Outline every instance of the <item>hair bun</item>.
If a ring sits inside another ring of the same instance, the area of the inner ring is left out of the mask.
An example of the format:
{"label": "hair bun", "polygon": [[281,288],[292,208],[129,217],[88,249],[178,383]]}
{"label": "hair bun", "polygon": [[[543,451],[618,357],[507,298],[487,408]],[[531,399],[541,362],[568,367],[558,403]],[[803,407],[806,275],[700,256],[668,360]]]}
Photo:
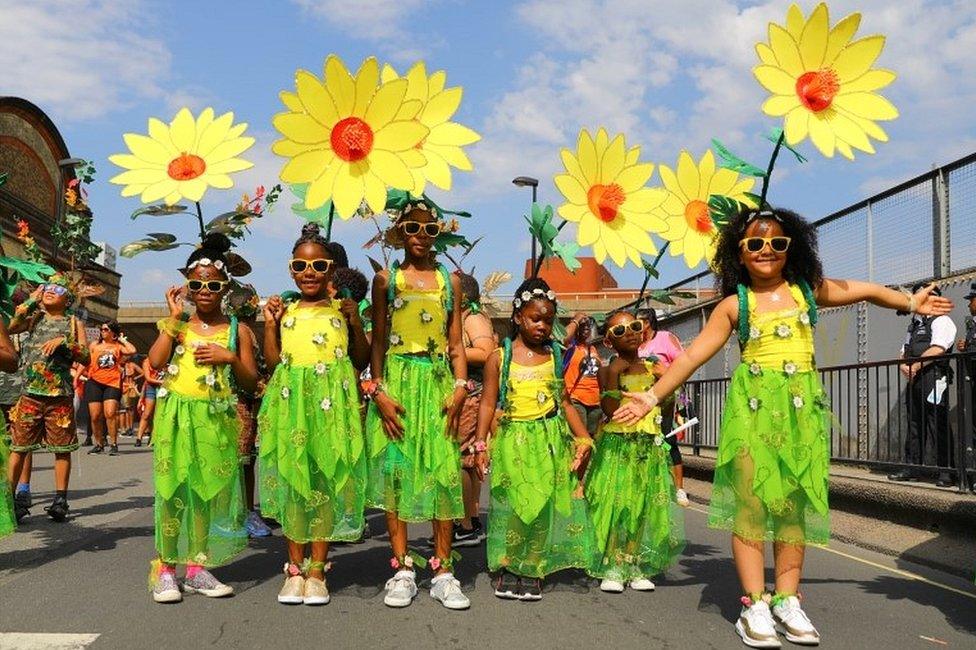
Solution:
{"label": "hair bun", "polygon": [[318,224],[311,222],[307,222],[302,226],[301,235],[302,239],[308,239],[316,237],[320,235],[320,228]]}
{"label": "hair bun", "polygon": [[207,234],[202,241],[202,248],[208,250],[215,251],[222,254],[229,252],[232,246],[230,239],[226,235],[219,233],[213,232]]}

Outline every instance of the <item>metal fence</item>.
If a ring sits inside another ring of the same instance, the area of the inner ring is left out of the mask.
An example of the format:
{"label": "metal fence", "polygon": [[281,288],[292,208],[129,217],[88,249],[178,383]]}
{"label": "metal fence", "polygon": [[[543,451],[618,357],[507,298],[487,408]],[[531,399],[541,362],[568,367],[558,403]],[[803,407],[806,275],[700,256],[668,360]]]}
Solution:
{"label": "metal fence", "polygon": [[[912,360],[900,359],[820,368],[819,374],[831,408],[830,427],[830,453],[832,460],[855,463],[880,469],[907,470],[920,476],[954,472],[959,491],[967,490],[974,479],[966,474],[975,470],[973,406],[976,353],[958,353],[940,357],[952,370],[953,379],[940,396],[935,393],[933,367],[910,382],[900,370],[900,365]],[[695,406],[700,423],[691,440],[696,454],[703,448],[718,447],[720,425],[730,378],[689,381],[686,388]]]}
{"label": "metal fence", "polygon": [[[825,274],[831,277],[850,277],[886,284],[901,284],[962,274],[976,269],[976,152],[949,164],[935,169],[825,217],[815,222]],[[707,270],[678,282],[667,288],[699,292],[714,287],[714,277]]]}

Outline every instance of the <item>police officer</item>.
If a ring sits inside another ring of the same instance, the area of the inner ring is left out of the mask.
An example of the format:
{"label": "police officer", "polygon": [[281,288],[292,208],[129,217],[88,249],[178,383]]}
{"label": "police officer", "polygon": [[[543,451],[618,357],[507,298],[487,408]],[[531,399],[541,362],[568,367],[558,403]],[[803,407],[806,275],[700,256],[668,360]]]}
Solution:
{"label": "police officer", "polygon": [[[898,367],[908,381],[907,404],[909,424],[905,447],[905,463],[915,466],[921,465],[925,459],[924,451],[927,445],[935,446],[937,466],[941,469],[936,485],[946,487],[953,485],[948,468],[952,466],[953,452],[953,437],[948,418],[948,385],[953,379],[948,359],[936,360],[930,361],[907,361]],[[901,356],[907,359],[923,357],[941,357],[953,351],[957,329],[950,317],[945,315],[935,317],[912,314]],[[888,476],[896,481],[917,480],[916,467],[909,467]],[[913,293],[927,285],[920,283],[913,286]],[[942,295],[937,287],[932,294]]]}

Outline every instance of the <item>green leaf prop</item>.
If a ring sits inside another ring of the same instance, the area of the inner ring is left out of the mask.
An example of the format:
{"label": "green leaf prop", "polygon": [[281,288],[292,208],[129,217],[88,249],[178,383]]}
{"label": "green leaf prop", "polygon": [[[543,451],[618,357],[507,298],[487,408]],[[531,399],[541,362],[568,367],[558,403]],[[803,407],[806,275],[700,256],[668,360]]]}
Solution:
{"label": "green leaf prop", "polygon": [[140,216],[144,215],[151,216],[166,216],[187,211],[187,206],[181,205],[173,205],[157,204],[142,207],[136,210],[132,213],[130,218],[134,220]]}
{"label": "green leaf prop", "polygon": [[442,232],[434,239],[433,246],[436,251],[440,253],[446,252],[449,248],[459,246],[467,249],[471,247],[471,243],[464,236],[457,233],[446,232]]}
{"label": "green leaf prop", "polygon": [[743,204],[736,200],[728,196],[715,194],[709,196],[708,204],[711,214],[712,219],[716,226],[720,228],[727,226],[730,221],[742,208]]}
{"label": "green leaf prop", "polygon": [[245,233],[250,233],[248,226],[251,220],[263,217],[261,213],[249,211],[235,211],[224,213],[210,221],[205,227],[206,233],[219,233],[233,239],[240,239],[244,237]]}
{"label": "green leaf prop", "polygon": [[581,247],[575,242],[564,242],[566,243],[553,242],[551,246],[554,253],[559,257],[570,272],[574,272],[580,268],[581,264],[578,259],[578,254]]}
{"label": "green leaf prop", "polygon": [[128,243],[121,247],[119,254],[124,257],[129,258],[146,251],[162,251],[171,250],[184,245],[191,245],[191,244],[176,241],[177,236],[167,233],[148,233],[145,238]]}
{"label": "green leaf prop", "polygon": [[320,207],[313,210],[305,208],[305,197],[310,184],[297,184],[295,185],[289,185],[289,190],[300,200],[291,205],[291,209],[295,215],[309,222],[318,224],[324,227],[328,227],[329,217],[332,208],[332,204],[331,200],[327,201]]}
{"label": "green leaf prop", "polygon": [[55,268],[43,263],[4,256],[0,258],[0,267],[10,271],[18,276],[17,281],[23,279],[32,282],[39,283],[44,282],[47,278],[55,273]]}
{"label": "green leaf prop", "polygon": [[550,204],[543,207],[533,203],[531,218],[524,217],[529,226],[530,233],[539,243],[541,251],[539,260],[535,262],[536,267],[540,266],[542,261],[547,258],[557,257],[562,260],[569,271],[574,272],[582,266],[577,257],[580,247],[574,242],[559,243],[555,240],[561,228],[553,225],[553,208]]}
{"label": "green leaf prop", "polygon": [[659,272],[656,267],[657,260],[655,260],[655,263],[650,263],[643,261],[642,265],[647,275],[655,279],[659,278]]}
{"label": "green leaf prop", "polygon": [[785,139],[780,143],[780,139],[783,134],[783,130],[780,128],[774,128],[764,137],[775,144],[779,143],[790,151],[796,158],[800,164],[807,162],[807,158],[803,156],[800,152],[786,142]]}
{"label": "green leaf prop", "polygon": [[728,169],[747,175],[758,177],[765,177],[767,172],[745,161],[734,154],[720,142],[716,139],[712,139],[712,143],[718,155],[721,160],[720,167]]}

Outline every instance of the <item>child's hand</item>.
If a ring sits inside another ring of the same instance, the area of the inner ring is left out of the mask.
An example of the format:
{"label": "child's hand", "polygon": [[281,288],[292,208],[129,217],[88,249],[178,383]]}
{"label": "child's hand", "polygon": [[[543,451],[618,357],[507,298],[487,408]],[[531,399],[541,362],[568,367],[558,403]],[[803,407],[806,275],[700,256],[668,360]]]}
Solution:
{"label": "child's hand", "polygon": [[937,286],[933,283],[921,289],[913,295],[913,301],[916,306],[916,313],[923,315],[942,315],[950,313],[953,306],[952,301],[944,297],[936,295],[932,295],[932,292]]}
{"label": "child's hand", "polygon": [[444,408],[447,418],[447,429],[445,433],[449,438],[453,439],[457,436],[460,426],[461,413],[464,402],[467,396],[467,389],[462,386],[457,386],[454,390],[451,400]]}
{"label": "child's hand", "polygon": [[359,313],[358,304],[350,298],[343,298],[340,303],[339,310],[343,315],[349,325],[356,329],[362,328],[362,321]]}
{"label": "child's hand", "polygon": [[43,289],[45,285],[42,284],[36,287],[31,293],[29,297],[30,300],[37,301],[41,300],[43,293]]}
{"label": "child's hand", "polygon": [[272,323],[279,324],[284,311],[283,303],[279,295],[272,295],[267,301],[263,309],[263,314],[266,321]]}
{"label": "child's hand", "polygon": [[618,408],[613,415],[612,420],[618,422],[625,424],[634,424],[650,412],[658,403],[658,397],[651,391],[646,392],[624,392],[623,396],[631,399],[628,403]]}
{"label": "child's hand", "polygon": [[199,365],[226,365],[233,362],[236,355],[228,349],[213,343],[210,343],[200,346],[194,349],[194,356],[195,362]]}
{"label": "child's hand", "polygon": [[65,342],[65,337],[58,337],[47,341],[40,345],[41,353],[45,356],[50,356],[54,354],[60,346],[61,347]]}
{"label": "child's hand", "polygon": [[406,412],[403,406],[385,393],[381,392],[377,392],[373,399],[382,420],[384,431],[389,439],[395,440],[399,440],[403,438],[404,431],[400,416]]}
{"label": "child's hand", "polygon": [[175,285],[168,288],[165,295],[166,302],[172,318],[178,319],[183,315],[184,301],[184,287]]}
{"label": "child's hand", "polygon": [[487,474],[487,470],[489,462],[489,457],[487,451],[482,451],[480,452],[476,452],[474,456],[474,467],[480,480],[483,480]]}
{"label": "child's hand", "polygon": [[571,471],[581,476],[582,474],[581,469],[584,470],[589,460],[592,449],[592,445],[577,445],[574,458],[570,468]]}

